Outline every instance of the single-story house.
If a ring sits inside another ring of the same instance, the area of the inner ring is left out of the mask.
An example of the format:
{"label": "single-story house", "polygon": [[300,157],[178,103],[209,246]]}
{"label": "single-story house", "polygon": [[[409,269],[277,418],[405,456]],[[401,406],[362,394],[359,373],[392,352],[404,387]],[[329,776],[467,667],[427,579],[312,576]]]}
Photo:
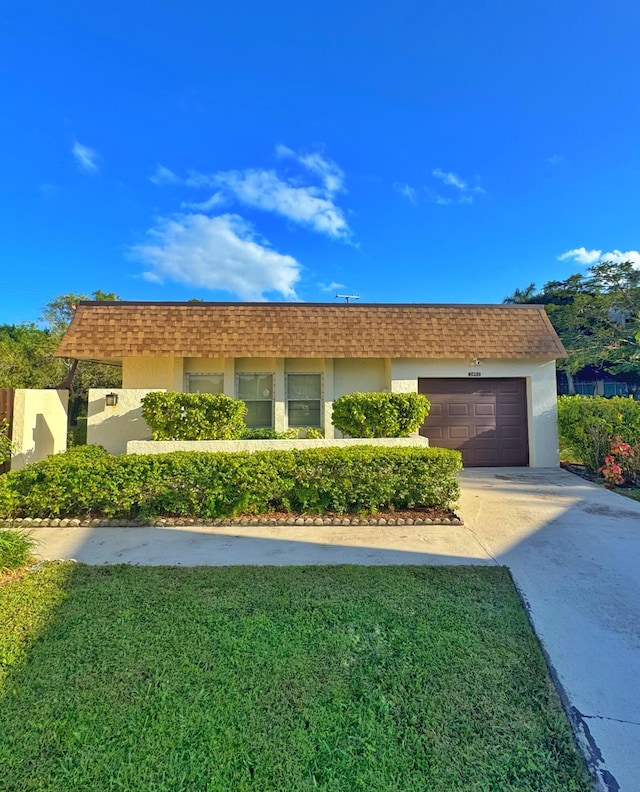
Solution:
{"label": "single-story house", "polygon": [[542,306],[519,304],[486,305],[150,302],[80,302],[56,355],[122,366],[122,390],[117,392],[117,406],[107,407],[103,392],[96,393],[89,407],[89,442],[102,442],[110,451],[125,451],[127,440],[151,437],[139,413],[140,398],[150,390],[226,393],[247,402],[249,426],[283,430],[289,427],[321,427],[329,439],[336,435],[331,420],[333,399],[355,391],[421,392],[431,400],[431,413],[420,431],[432,445],[461,449],[466,466],[530,465],[537,467],[558,465],[556,378],[555,360],[566,353]]}

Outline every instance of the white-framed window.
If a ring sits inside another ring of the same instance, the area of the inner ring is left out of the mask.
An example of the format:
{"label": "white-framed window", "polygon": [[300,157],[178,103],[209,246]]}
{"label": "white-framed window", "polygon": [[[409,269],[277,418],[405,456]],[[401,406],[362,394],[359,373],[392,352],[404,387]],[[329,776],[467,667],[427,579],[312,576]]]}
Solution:
{"label": "white-framed window", "polygon": [[293,428],[306,427],[322,428],[322,417],[321,413],[322,401],[322,374],[306,373],[287,374],[287,404],[288,426]]}
{"label": "white-framed window", "polygon": [[242,373],[236,375],[236,392],[237,398],[245,402],[247,406],[246,425],[250,428],[273,428],[273,373]]}
{"label": "white-framed window", "polygon": [[220,373],[196,373],[192,374],[190,373],[186,375],[188,393],[203,393],[222,394],[224,391],[224,375]]}

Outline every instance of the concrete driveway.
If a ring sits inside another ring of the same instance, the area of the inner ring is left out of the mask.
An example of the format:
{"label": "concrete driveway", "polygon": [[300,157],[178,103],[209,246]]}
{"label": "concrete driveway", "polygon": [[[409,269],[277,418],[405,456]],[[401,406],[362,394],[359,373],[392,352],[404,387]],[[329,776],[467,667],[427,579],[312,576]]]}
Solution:
{"label": "concrete driveway", "polygon": [[563,471],[517,468],[464,470],[460,510],[465,526],[327,527],[39,528],[34,531],[43,558],[72,558],[89,563],[122,563],[188,565],[281,564],[503,564],[509,567],[525,601],[592,768],[603,791],[638,792],[640,782],[640,503],[615,495]]}

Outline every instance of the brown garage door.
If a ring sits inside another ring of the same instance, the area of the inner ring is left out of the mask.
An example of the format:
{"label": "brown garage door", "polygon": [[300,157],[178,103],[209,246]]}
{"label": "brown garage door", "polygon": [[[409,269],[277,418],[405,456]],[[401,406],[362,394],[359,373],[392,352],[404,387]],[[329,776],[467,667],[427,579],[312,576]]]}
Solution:
{"label": "brown garage door", "polygon": [[464,464],[468,467],[483,466],[528,466],[527,415],[525,379],[443,379],[419,378],[419,393],[425,394],[431,403],[430,414],[420,430],[421,435],[428,437],[431,445],[461,450]]}

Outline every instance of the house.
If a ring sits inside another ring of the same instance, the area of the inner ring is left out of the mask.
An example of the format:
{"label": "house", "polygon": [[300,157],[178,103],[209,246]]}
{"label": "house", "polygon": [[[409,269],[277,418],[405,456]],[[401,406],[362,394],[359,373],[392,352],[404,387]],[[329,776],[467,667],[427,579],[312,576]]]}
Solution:
{"label": "house", "polygon": [[151,437],[140,415],[140,399],[150,390],[226,393],[247,402],[249,426],[275,428],[320,426],[329,439],[336,436],[331,421],[333,399],[354,391],[422,392],[431,400],[431,413],[420,431],[433,445],[461,449],[466,466],[507,465],[556,466],[558,462],[556,381],[555,360],[566,353],[542,306],[513,304],[490,305],[141,302],[81,302],[56,355],[122,365],[122,389],[106,403],[104,391],[92,391],[89,404],[88,439],[115,453],[125,452],[127,440]]}

